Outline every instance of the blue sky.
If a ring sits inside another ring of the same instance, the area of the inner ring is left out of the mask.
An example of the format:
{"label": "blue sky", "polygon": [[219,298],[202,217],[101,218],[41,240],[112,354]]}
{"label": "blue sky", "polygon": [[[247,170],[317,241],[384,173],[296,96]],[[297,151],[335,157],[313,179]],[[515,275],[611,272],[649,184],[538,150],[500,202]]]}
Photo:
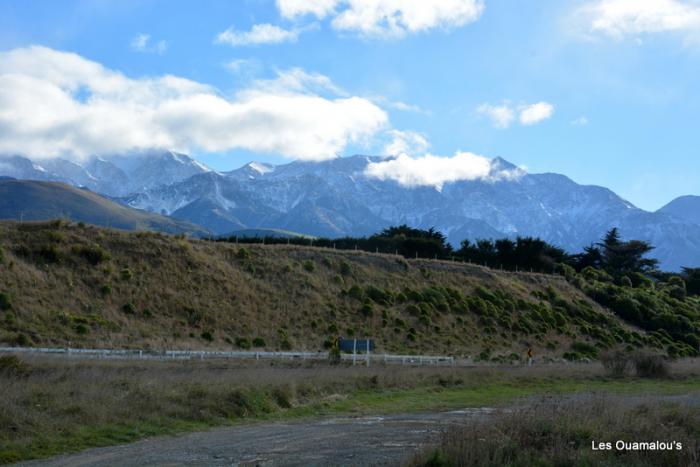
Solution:
{"label": "blue sky", "polygon": [[[62,105],[40,107],[50,99],[15,92],[1,97],[8,122],[0,137],[0,151],[48,157],[126,149],[124,145],[175,145],[216,169],[228,170],[252,160],[278,163],[297,158],[313,159],[358,153],[404,152],[416,159],[427,153],[450,158],[460,151],[506,159],[533,172],[562,172],[580,183],[604,185],[644,209],[655,209],[682,194],[700,194],[700,33],[700,2],[688,0],[590,0],[573,1],[437,0],[416,7],[398,0],[396,9],[365,14],[358,0],[277,0],[205,1],[154,0],[0,1],[0,73],[19,90],[38,80],[65,90],[75,108],[64,112]],[[85,72],[67,85],[40,68],[53,62],[61,74],[85,67]],[[121,91],[99,91],[101,83],[122,76]],[[50,154],[60,128],[66,128],[76,136],[60,139],[60,154]],[[128,124],[153,111],[154,116],[135,129]],[[113,138],[95,120],[114,122]],[[186,85],[163,82],[166,75],[187,79]],[[155,124],[160,136],[144,135]],[[304,130],[295,124],[297,111]],[[93,97],[93,107],[81,106]]]}

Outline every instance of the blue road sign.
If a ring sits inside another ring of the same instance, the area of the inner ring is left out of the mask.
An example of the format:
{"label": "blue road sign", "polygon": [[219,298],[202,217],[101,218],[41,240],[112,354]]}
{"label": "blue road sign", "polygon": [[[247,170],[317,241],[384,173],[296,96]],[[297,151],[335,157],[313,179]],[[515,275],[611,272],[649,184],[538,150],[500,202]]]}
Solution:
{"label": "blue road sign", "polygon": [[341,352],[348,352],[352,353],[354,349],[358,353],[363,353],[367,352],[369,343],[369,350],[370,352],[374,351],[374,341],[371,339],[347,339],[341,338],[339,341],[339,348]]}

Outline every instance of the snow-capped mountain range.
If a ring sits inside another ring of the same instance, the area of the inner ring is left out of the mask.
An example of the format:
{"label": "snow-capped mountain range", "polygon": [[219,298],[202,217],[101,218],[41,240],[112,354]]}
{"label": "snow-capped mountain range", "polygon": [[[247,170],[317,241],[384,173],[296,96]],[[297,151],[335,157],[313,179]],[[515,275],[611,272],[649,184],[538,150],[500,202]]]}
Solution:
{"label": "snow-capped mountain range", "polygon": [[77,186],[88,188],[93,191],[112,197],[124,196],[133,193],[175,183],[196,174],[210,172],[209,168],[201,164],[188,156],[170,151],[148,151],[127,155],[95,156],[78,163],[59,158],[33,161],[21,156],[0,156],[0,174],[19,179],[62,182]]}
{"label": "snow-capped mountain range", "polygon": [[129,157],[120,156],[93,158],[80,165],[66,161],[34,162],[19,157],[0,159],[0,174],[20,178],[63,181],[108,195],[129,206],[171,216],[198,224],[217,235],[245,228],[279,228],[320,236],[367,235],[391,225],[404,224],[423,228],[434,227],[446,234],[450,242],[457,245],[464,239],[511,237],[519,235],[537,236],[573,252],[598,240],[610,227],[619,227],[624,237],[647,240],[657,247],[654,253],[665,269],[676,270],[683,266],[700,266],[700,225],[695,200],[672,203],[656,212],[643,211],[604,187],[579,185],[565,176],[551,173],[529,174],[502,159],[491,160],[492,170],[518,172],[517,177],[498,177],[449,183],[439,186],[406,187],[392,180],[381,180],[364,175],[367,165],[384,159],[365,156],[342,157],[322,162],[294,162],[276,166],[255,161],[230,172],[214,172],[185,155],[171,152],[159,152]]}

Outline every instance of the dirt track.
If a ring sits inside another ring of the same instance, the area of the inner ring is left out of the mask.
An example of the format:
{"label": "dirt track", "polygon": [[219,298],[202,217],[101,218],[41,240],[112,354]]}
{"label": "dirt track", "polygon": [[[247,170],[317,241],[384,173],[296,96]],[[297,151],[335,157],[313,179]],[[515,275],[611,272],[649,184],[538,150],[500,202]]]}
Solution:
{"label": "dirt track", "polygon": [[467,423],[471,418],[485,415],[489,409],[468,409],[441,413],[419,413],[370,417],[342,417],[296,422],[257,423],[217,429],[174,437],[158,437],[120,446],[92,449],[75,454],[19,464],[29,466],[209,466],[337,466],[396,465],[409,457],[423,444],[431,440],[449,425]]}

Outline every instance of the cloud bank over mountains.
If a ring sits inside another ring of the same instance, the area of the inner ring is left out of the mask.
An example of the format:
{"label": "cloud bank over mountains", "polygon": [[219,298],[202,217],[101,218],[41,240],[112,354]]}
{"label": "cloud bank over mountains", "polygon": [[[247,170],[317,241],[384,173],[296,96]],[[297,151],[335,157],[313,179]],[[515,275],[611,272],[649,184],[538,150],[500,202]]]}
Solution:
{"label": "cloud bank over mountains", "polygon": [[370,162],[363,173],[367,176],[381,180],[393,180],[405,187],[432,186],[439,190],[447,183],[461,181],[492,181],[517,178],[525,174],[524,170],[519,168],[501,167],[497,161],[489,158],[468,152],[457,152],[451,157],[445,157],[428,154],[418,157],[410,157],[406,154],[402,154],[394,158],[378,162]]}
{"label": "cloud bank over mountains", "polygon": [[321,160],[336,157],[348,144],[361,142],[390,129],[388,114],[371,100],[345,94],[323,75],[305,73],[299,69],[278,72],[275,79],[259,80],[232,96],[226,96],[208,85],[171,75],[143,78],[131,78],[78,55],[39,46],[31,46],[0,53],[0,153],[24,155],[37,158],[58,157],[80,158],[93,154],[122,152],[159,147],[183,151],[221,152],[236,149],[278,154],[290,158],[306,160]]}

